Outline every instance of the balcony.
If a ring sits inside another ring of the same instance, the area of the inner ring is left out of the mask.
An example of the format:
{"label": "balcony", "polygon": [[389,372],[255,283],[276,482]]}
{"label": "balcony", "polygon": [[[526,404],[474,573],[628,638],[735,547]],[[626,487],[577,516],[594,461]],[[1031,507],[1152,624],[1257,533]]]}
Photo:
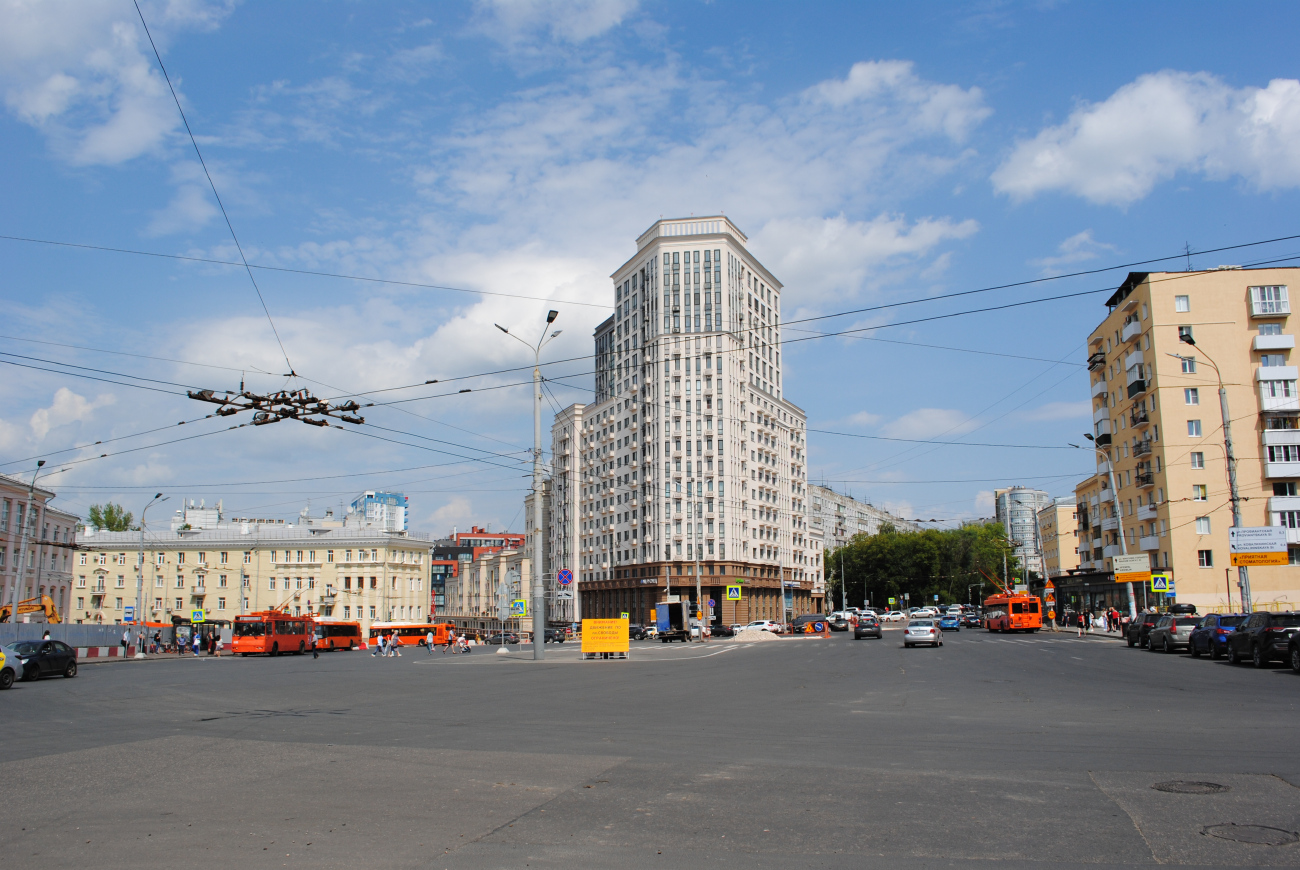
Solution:
{"label": "balcony", "polygon": [[[1300,395],[1297,395],[1296,382],[1290,382],[1288,387],[1281,389],[1273,386],[1280,383],[1287,385],[1287,381],[1264,381],[1259,384],[1260,394],[1260,410],[1265,412],[1284,411],[1300,411]],[[1289,395],[1281,394],[1284,389]]]}
{"label": "balcony", "polygon": [[1144,357],[1142,351],[1136,350],[1125,356],[1123,366],[1126,371],[1131,369],[1144,363]]}
{"label": "balcony", "polygon": [[1256,368],[1256,380],[1261,382],[1268,381],[1296,381],[1300,376],[1300,370],[1295,366],[1261,366]]}
{"label": "balcony", "polygon": [[1138,428],[1149,425],[1150,421],[1148,412],[1144,410],[1138,410],[1132,412],[1130,416],[1130,423],[1131,427]]}
{"label": "balcony", "polygon": [[1300,497],[1296,496],[1271,496],[1268,502],[1268,510],[1272,512],[1300,510]]}
{"label": "balcony", "polygon": [[1121,547],[1117,544],[1105,546],[1102,552],[1102,558],[1112,558],[1121,554]]}
{"label": "balcony", "polygon": [[1142,330],[1140,320],[1134,318],[1125,322],[1121,332],[1121,342],[1126,342],[1140,334]]}
{"label": "balcony", "polygon": [[1136,457],[1151,455],[1153,448],[1151,439],[1143,439],[1136,444],[1133,449],[1133,455]]}
{"label": "balcony", "polygon": [[1144,393],[1147,388],[1147,381],[1139,378],[1130,382],[1127,388],[1127,397],[1131,399]]}
{"label": "balcony", "polygon": [[1104,378],[1092,384],[1091,395],[1093,399],[1107,395],[1108,391],[1108,384]]}
{"label": "balcony", "polygon": [[1295,478],[1300,477],[1300,462],[1264,462],[1265,474],[1265,478],[1270,479],[1278,479]]}
{"label": "balcony", "polygon": [[1116,531],[1118,528],[1118,519],[1115,517],[1106,517],[1102,519],[1100,528],[1104,531]]}
{"label": "balcony", "polygon": [[1134,475],[1134,481],[1135,485],[1141,488],[1148,488],[1153,487],[1155,483],[1153,472],[1146,472],[1140,473]]}
{"label": "balcony", "polygon": [[1157,518],[1158,506],[1153,504],[1147,504],[1139,507],[1136,514],[1139,520],[1153,520]]}
{"label": "balcony", "polygon": [[1086,361],[1089,371],[1094,371],[1103,368],[1105,364],[1106,354],[1102,351],[1097,351],[1090,355]]}
{"label": "balcony", "polygon": [[1287,540],[1288,544],[1300,544],[1300,529],[1288,528],[1287,531]]}
{"label": "balcony", "polygon": [[1253,349],[1257,351],[1267,351],[1295,349],[1295,337],[1292,335],[1255,335],[1253,342]]}
{"label": "balcony", "polygon": [[1094,410],[1093,419],[1095,423],[1104,421],[1109,425],[1110,416],[1109,418],[1110,409],[1106,407],[1101,407]]}
{"label": "balcony", "polygon": [[1274,429],[1265,429],[1261,434],[1261,441],[1263,445],[1268,446],[1291,445],[1300,445],[1300,429],[1284,429],[1280,430]]}
{"label": "balcony", "polygon": [[[1288,298],[1275,299],[1260,299],[1258,293],[1252,292],[1251,307],[1251,316],[1267,318],[1288,316],[1290,312]],[[1282,293],[1285,297],[1285,288]]]}
{"label": "balcony", "polygon": [[1149,552],[1158,550],[1160,545],[1158,536],[1142,536],[1139,540],[1139,548]]}
{"label": "balcony", "polygon": [[206,587],[203,585],[190,585],[190,594],[197,597],[201,597],[206,595]]}

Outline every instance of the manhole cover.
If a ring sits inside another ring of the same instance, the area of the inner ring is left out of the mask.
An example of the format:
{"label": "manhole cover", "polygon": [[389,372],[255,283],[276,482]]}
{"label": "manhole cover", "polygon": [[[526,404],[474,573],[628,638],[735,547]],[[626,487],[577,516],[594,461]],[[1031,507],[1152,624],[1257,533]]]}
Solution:
{"label": "manhole cover", "polygon": [[1215,794],[1229,791],[1231,787],[1211,782],[1174,780],[1153,784],[1150,788],[1164,792],[1182,794]]}
{"label": "manhole cover", "polygon": [[1275,846],[1287,845],[1300,841],[1300,834],[1278,828],[1259,825],[1227,823],[1204,827],[1203,833],[1213,837],[1242,843]]}

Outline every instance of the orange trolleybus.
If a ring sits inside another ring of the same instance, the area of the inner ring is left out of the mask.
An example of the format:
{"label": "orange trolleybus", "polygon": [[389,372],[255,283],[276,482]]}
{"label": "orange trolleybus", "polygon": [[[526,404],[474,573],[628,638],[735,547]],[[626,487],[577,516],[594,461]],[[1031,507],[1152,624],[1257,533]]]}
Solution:
{"label": "orange trolleybus", "polygon": [[318,651],[324,651],[357,649],[361,644],[361,636],[360,623],[353,621],[318,621],[314,623]]}
{"label": "orange trolleybus", "polygon": [[423,645],[429,632],[433,632],[435,645],[444,645],[448,643],[447,632],[455,627],[449,623],[378,622],[371,624],[369,631],[369,644],[377,644],[380,633],[388,638],[395,630],[400,645],[409,646]]}
{"label": "orange trolleybus", "polygon": [[241,655],[262,654],[273,656],[290,653],[301,654],[310,647],[314,629],[313,620],[309,617],[289,615],[277,610],[273,610],[236,616],[233,622],[232,651]]}
{"label": "orange trolleybus", "polygon": [[1042,618],[1039,599],[1030,595],[1008,594],[998,594],[987,599],[984,604],[984,624],[988,631],[1018,631],[1037,632],[1042,626]]}

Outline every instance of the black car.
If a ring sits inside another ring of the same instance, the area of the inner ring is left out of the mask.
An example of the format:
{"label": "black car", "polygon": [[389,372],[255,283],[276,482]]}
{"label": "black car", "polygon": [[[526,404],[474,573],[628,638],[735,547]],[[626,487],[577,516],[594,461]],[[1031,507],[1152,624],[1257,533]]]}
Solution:
{"label": "black car", "polygon": [[511,645],[520,644],[520,639],[517,633],[511,632],[497,633],[490,635],[486,638],[485,643],[489,645],[500,645],[502,644]]}
{"label": "black car", "polygon": [[59,640],[42,640],[40,641],[18,641],[5,646],[6,654],[20,673],[23,680],[35,680],[45,676],[54,676],[75,677],[77,673],[77,658],[75,649]]}
{"label": "black car", "polygon": [[962,617],[961,621],[963,626],[969,628],[980,628],[982,624],[980,616],[977,613],[969,612]]}
{"label": "black car", "polygon": [[1288,643],[1288,662],[1295,673],[1300,674],[1300,632],[1293,633]]}
{"label": "black car", "polygon": [[735,637],[735,632],[729,626],[719,623],[714,623],[709,626],[710,633],[712,637]]}
{"label": "black car", "polygon": [[855,640],[867,637],[873,637],[877,639],[882,639],[883,635],[880,622],[875,617],[860,616],[853,630],[853,636]]}
{"label": "black car", "polygon": [[1282,659],[1288,655],[1289,640],[1300,628],[1300,612],[1279,612],[1257,611],[1250,614],[1242,624],[1229,636],[1227,652],[1230,663],[1237,664],[1248,657],[1256,667],[1262,668],[1272,661]]}
{"label": "black car", "polygon": [[649,638],[649,633],[647,627],[641,624],[633,623],[629,623],[629,639],[642,640]]}
{"label": "black car", "polygon": [[566,632],[561,629],[549,629],[545,629],[544,638],[545,643],[563,643],[567,640]]}
{"label": "black car", "polygon": [[1191,633],[1189,641],[1189,651],[1194,658],[1206,653],[1215,661],[1226,654],[1228,637],[1247,618],[1241,614],[1211,614],[1202,618],[1198,627]]}
{"label": "black car", "polygon": [[1150,632],[1160,620],[1162,614],[1151,612],[1139,613],[1139,615],[1128,623],[1126,634],[1126,640],[1129,647],[1137,646],[1143,648],[1147,648]]}

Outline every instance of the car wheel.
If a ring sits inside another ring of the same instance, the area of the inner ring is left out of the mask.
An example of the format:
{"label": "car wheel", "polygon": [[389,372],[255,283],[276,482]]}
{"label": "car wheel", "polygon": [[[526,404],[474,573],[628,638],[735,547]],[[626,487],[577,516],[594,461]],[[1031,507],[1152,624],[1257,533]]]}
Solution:
{"label": "car wheel", "polygon": [[1199,658],[1201,654],[1194,641],[1189,641],[1188,649],[1191,657],[1195,658]]}
{"label": "car wheel", "polygon": [[69,662],[63,672],[63,676],[66,678],[71,678],[76,677],[78,668],[75,660]]}
{"label": "car wheel", "polygon": [[39,679],[40,671],[38,666],[26,668],[25,667],[22,678],[25,681],[35,681]]}
{"label": "car wheel", "polygon": [[7,690],[11,688],[15,679],[14,671],[10,669],[6,668],[0,672],[0,690]]}
{"label": "car wheel", "polygon": [[1134,638],[1130,636],[1126,637],[1128,647],[1132,648],[1137,644]]}
{"label": "car wheel", "polygon": [[1243,659],[1235,648],[1229,647],[1227,653],[1229,662],[1234,665],[1239,664]]}
{"label": "car wheel", "polygon": [[905,641],[904,647],[909,649],[913,646],[912,645],[911,643],[906,643]]}
{"label": "car wheel", "polygon": [[1219,647],[1212,637],[1208,642],[1208,654],[1211,659],[1216,661],[1224,657]]}
{"label": "car wheel", "polygon": [[1261,645],[1253,645],[1251,657],[1253,666],[1257,668],[1264,668],[1268,664],[1268,660],[1263,653],[1263,649]]}
{"label": "car wheel", "polygon": [[1292,670],[1296,673],[1300,674],[1300,646],[1297,646],[1290,651],[1290,662]]}
{"label": "car wheel", "polygon": [[1166,654],[1172,654],[1174,650],[1169,638],[1166,636],[1163,641],[1163,652]]}

